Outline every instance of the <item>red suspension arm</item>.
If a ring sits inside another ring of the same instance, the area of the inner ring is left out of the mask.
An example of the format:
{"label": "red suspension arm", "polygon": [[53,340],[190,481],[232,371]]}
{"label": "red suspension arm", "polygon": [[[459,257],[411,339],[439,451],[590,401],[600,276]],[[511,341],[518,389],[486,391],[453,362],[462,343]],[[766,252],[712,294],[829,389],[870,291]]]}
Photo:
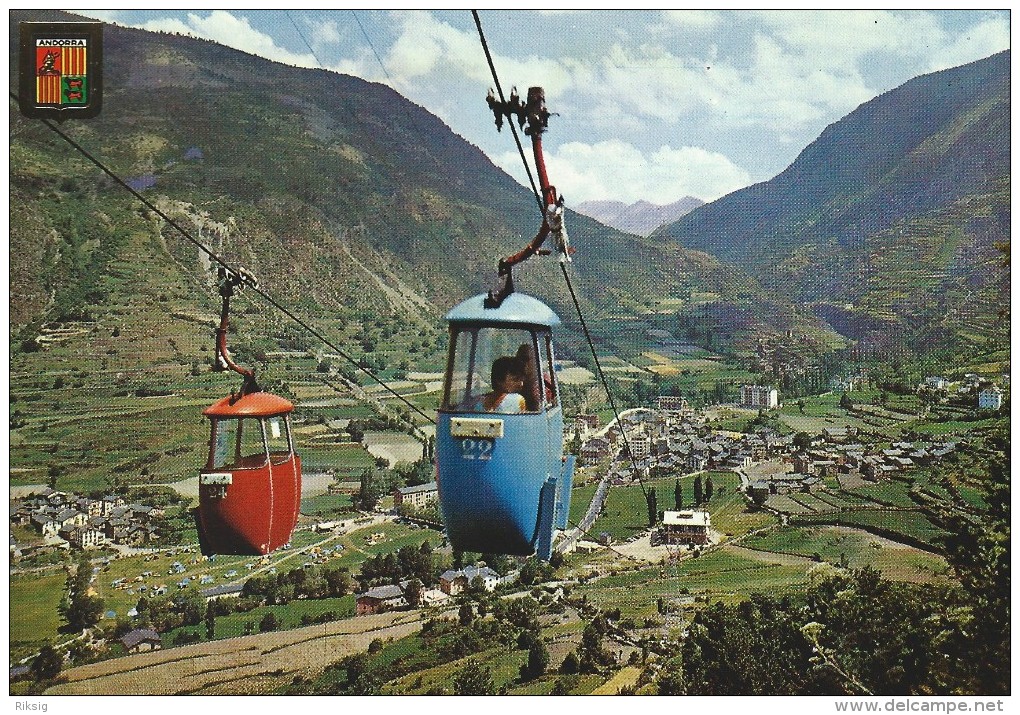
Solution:
{"label": "red suspension arm", "polygon": [[[531,137],[533,151],[545,213],[541,226],[535,237],[521,251],[501,259],[498,264],[498,274],[501,280],[500,284],[489,292],[486,304],[491,307],[496,307],[513,291],[512,268],[534,255],[541,253],[546,254],[551,251],[542,250],[542,246],[552,231],[548,216],[549,209],[562,206],[562,198],[557,196],[556,190],[549,182],[542,144],[542,135],[548,125],[549,113],[546,108],[544,90],[540,87],[530,87],[526,105],[521,105],[515,92],[504,114],[512,121],[511,115],[515,113],[522,125],[527,122],[526,134]],[[491,96],[489,102],[497,117],[497,127],[501,126],[503,109]],[[560,220],[556,225],[563,226]]]}

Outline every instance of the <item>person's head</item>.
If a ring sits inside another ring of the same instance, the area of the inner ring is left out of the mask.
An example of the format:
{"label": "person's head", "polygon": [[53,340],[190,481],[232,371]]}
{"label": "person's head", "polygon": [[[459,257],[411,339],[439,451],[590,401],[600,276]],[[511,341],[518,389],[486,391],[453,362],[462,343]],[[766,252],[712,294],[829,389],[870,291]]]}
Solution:
{"label": "person's head", "polygon": [[524,374],[521,365],[514,357],[500,357],[493,362],[491,373],[491,383],[494,390],[507,393],[519,392],[524,383]]}
{"label": "person's head", "polygon": [[535,362],[534,351],[531,345],[527,343],[521,344],[516,353],[515,358],[522,367],[526,374],[534,371]]}

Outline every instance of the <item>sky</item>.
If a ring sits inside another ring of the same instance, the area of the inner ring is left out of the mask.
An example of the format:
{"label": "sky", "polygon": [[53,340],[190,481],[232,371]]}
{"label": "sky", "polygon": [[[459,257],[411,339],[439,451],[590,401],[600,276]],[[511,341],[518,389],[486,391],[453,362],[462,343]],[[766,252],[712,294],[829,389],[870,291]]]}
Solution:
{"label": "sky", "polygon": [[[1010,47],[1009,10],[939,11],[772,11],[768,10],[512,11],[481,10],[481,22],[503,89],[544,86],[549,110],[556,113],[543,140],[551,181],[572,205],[587,200],[648,201],[665,205],[688,195],[708,201],[779,174],[829,125],[869,100],[917,76],[981,59]],[[385,84],[429,110],[523,184],[526,178],[510,132],[497,133],[483,98],[493,83],[470,11],[327,10],[260,11],[230,10],[74,11],[117,24],[194,35],[289,65],[324,68]]]}

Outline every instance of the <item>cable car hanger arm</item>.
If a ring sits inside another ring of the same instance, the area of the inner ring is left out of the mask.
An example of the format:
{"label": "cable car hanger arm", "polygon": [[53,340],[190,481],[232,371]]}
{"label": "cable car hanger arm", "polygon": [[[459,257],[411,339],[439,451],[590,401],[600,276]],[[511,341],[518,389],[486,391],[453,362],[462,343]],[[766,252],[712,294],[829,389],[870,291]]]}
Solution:
{"label": "cable car hanger arm", "polygon": [[242,386],[238,397],[261,391],[255,380],[255,373],[253,369],[241,367],[233,361],[227,348],[227,336],[229,324],[229,304],[236,288],[242,288],[247,285],[257,288],[257,279],[243,267],[236,271],[221,267],[219,271],[221,281],[219,291],[222,298],[222,304],[220,324],[216,331],[216,354],[214,369],[218,371],[231,370],[243,376]]}
{"label": "cable car hanger arm", "polygon": [[509,121],[516,119],[519,125],[531,139],[544,207],[542,224],[534,238],[520,251],[498,261],[497,284],[488,294],[485,306],[492,308],[498,307],[506,297],[514,292],[512,268],[534,255],[549,255],[552,251],[541,248],[551,232],[555,234],[561,262],[569,261],[570,250],[563,220],[563,197],[558,195],[554,186],[550,184],[545,163],[541,137],[548,126],[549,113],[546,107],[544,90],[540,87],[530,87],[526,104],[521,102],[516,88],[512,89],[510,99],[506,102],[498,101],[490,88],[486,101],[494,115],[497,129],[501,130],[504,116]]}

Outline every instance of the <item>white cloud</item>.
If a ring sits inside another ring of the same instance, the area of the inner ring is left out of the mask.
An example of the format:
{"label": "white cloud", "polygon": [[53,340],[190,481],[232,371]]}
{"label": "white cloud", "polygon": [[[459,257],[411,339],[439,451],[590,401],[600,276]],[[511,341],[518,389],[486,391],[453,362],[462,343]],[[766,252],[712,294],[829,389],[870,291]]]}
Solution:
{"label": "white cloud", "polygon": [[332,44],[340,44],[341,37],[337,23],[333,21],[326,22],[312,23],[312,27],[310,35],[310,43],[315,47],[319,47]]}
{"label": "white cloud", "polygon": [[[442,73],[447,79],[452,75],[459,75],[472,81],[488,86],[492,85],[491,73],[480,47],[477,35],[472,31],[461,31],[423,11],[393,13],[393,17],[400,26],[400,33],[384,60],[388,72],[398,86],[431,73]],[[556,98],[573,85],[571,74],[565,64],[559,60],[533,55],[522,57],[504,56],[490,47],[501,84],[507,94],[512,86],[517,86],[523,94],[528,86],[539,85],[544,87],[548,98]]]}
{"label": "white cloud", "polygon": [[[707,199],[748,182],[747,172],[727,157],[737,157],[741,166],[752,167],[754,180],[765,179],[788,164],[824,127],[873,97],[921,73],[969,62],[1009,47],[1009,16],[1007,12],[939,13],[923,11],[708,11],[582,13],[565,18],[539,17],[538,26],[571,31],[546,37],[519,34],[515,24],[492,19],[488,27],[489,46],[505,93],[515,85],[523,95],[530,85],[544,86],[551,111],[558,112],[556,138],[582,139],[588,144],[566,145],[553,153],[575,195],[594,198],[627,190],[627,182],[604,179],[593,156],[584,157],[582,146],[613,154],[615,170],[634,166],[667,185],[692,179],[683,167],[702,166],[705,181],[683,191]],[[473,27],[431,11],[391,11],[382,20],[386,30],[372,36],[375,51],[366,44],[346,13],[323,17],[306,35],[329,69],[387,84],[445,120],[457,132],[487,148],[491,155],[506,148],[506,136],[491,138],[491,121],[480,100],[493,81]],[[232,12],[165,12],[143,27],[199,36],[278,61],[300,66],[317,66],[312,55],[291,52]],[[677,196],[652,196],[655,186],[639,178],[636,168],[633,179],[643,188],[632,197],[672,202]],[[504,165],[516,175],[519,159],[514,153]],[[117,21],[126,14],[108,11],[103,18]],[[670,149],[693,144],[713,150]],[[619,146],[601,140],[620,139]],[[686,152],[682,162],[674,152]]]}
{"label": "white cloud", "polygon": [[1008,17],[991,17],[974,26],[948,44],[933,59],[929,67],[931,72],[972,62],[1009,48],[1011,44],[1009,21]]}
{"label": "white cloud", "polygon": [[246,18],[238,17],[227,11],[216,10],[205,16],[189,12],[184,20],[172,17],[158,18],[135,24],[126,22],[124,13],[117,11],[88,11],[88,16],[108,22],[130,26],[150,31],[183,34],[213,41],[226,46],[289,65],[312,68],[320,65],[311,53],[294,53],[278,45],[271,36],[253,28]]}
{"label": "white cloud", "polygon": [[74,12],[83,16],[104,22],[114,24],[125,24],[124,17],[124,12],[119,10],[75,10]]}
{"label": "white cloud", "polygon": [[427,11],[394,12],[391,16],[398,26],[400,34],[384,60],[388,72],[398,81],[422,76],[440,67],[446,73],[463,74],[478,80],[488,76],[484,60],[480,58],[477,37],[471,33],[459,31],[447,23],[440,21]]}
{"label": "white cloud", "polygon": [[785,46],[791,54],[815,65],[843,65],[856,63],[863,55],[876,52],[890,53],[910,57],[929,54],[931,47],[943,44],[946,34],[935,15],[922,11],[894,12],[878,10],[860,10],[856,11],[764,11],[754,15],[763,25],[762,30],[772,35]]}
{"label": "white cloud", "polygon": [[318,62],[312,54],[297,54],[277,45],[272,37],[253,28],[246,18],[235,16],[229,12],[217,10],[206,16],[188,13],[188,25],[200,36],[240,50],[286,64],[304,67],[318,67]]}
{"label": "white cloud", "polygon": [[[545,158],[551,181],[566,198],[569,205],[588,200],[609,199],[631,202],[643,199],[654,203],[667,204],[689,195],[710,201],[750,184],[750,175],[721,154],[690,146],[676,148],[666,145],[648,154],[630,144],[616,139],[592,144],[573,142],[561,145],[554,151],[547,150]],[[524,177],[518,153],[508,152],[497,158],[497,163],[514,176]]]}
{"label": "white cloud", "polygon": [[193,27],[178,19],[174,18],[157,18],[159,19],[150,20],[135,26],[145,30],[154,32],[177,33],[191,36],[204,37],[204,36],[196,32]]}
{"label": "white cloud", "polygon": [[690,30],[706,30],[715,29],[722,21],[722,17],[719,12],[708,10],[665,10],[662,14],[664,20],[671,25]]}

